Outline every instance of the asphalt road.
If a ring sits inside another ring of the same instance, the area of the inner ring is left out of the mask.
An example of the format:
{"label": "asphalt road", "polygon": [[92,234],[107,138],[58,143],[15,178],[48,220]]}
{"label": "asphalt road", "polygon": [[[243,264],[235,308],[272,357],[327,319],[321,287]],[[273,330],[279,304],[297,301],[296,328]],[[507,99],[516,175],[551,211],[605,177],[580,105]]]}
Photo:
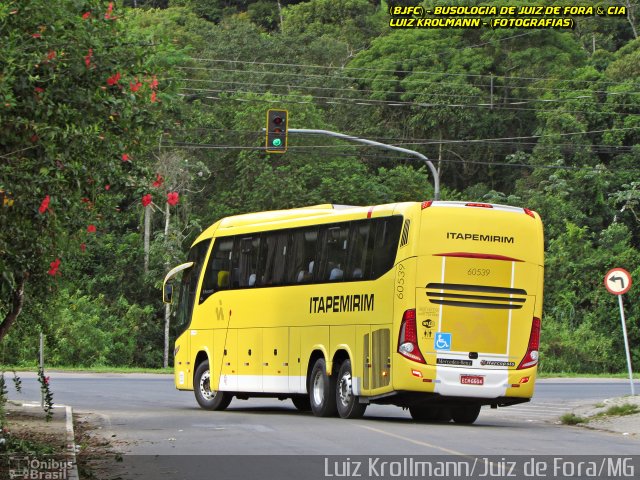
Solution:
{"label": "asphalt road", "polygon": [[[405,455],[626,455],[640,453],[640,438],[560,425],[557,421],[559,416],[575,407],[630,393],[629,382],[622,380],[539,380],[532,403],[493,410],[484,407],[475,425],[437,424],[419,424],[412,421],[408,413],[397,407],[370,405],[363,419],[350,421],[337,418],[317,418],[310,414],[297,412],[290,401],[270,399],[234,400],[225,412],[204,411],[198,407],[192,393],[175,391],[172,376],[132,374],[86,374],[49,372],[55,404],[71,405],[76,412],[89,412],[101,423],[105,435],[118,441],[125,453],[139,455]],[[39,387],[33,373],[22,373],[23,393],[17,394],[8,380],[9,398],[26,401],[39,399]],[[636,392],[640,387],[636,381]]]}

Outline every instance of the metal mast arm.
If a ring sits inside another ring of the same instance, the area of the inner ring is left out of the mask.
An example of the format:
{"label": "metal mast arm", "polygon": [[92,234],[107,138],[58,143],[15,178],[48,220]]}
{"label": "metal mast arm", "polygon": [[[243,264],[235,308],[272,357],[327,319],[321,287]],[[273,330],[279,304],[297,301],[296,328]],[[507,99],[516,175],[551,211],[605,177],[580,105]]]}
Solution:
{"label": "metal mast arm", "polygon": [[289,128],[288,133],[303,133],[324,135],[382,148],[407,154],[414,156],[424,161],[431,171],[434,178],[434,200],[439,200],[440,194],[440,184],[438,172],[432,162],[427,157],[420,153],[413,150],[394,146],[378,142],[336,132],[326,130],[306,129]]}

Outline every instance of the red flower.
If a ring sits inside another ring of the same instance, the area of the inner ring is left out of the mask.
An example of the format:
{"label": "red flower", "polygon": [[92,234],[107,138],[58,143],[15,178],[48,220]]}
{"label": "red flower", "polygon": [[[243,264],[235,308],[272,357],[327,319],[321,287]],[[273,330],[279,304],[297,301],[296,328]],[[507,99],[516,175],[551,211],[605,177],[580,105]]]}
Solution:
{"label": "red flower", "polygon": [[82,16],[83,21],[84,20],[88,20],[91,16],[91,12],[89,11],[85,12]]}
{"label": "red flower", "polygon": [[34,89],[36,93],[43,93],[45,90],[41,87],[35,87]]}
{"label": "red flower", "polygon": [[108,20],[111,19],[115,19],[115,17],[112,17],[112,14],[114,6],[113,2],[110,2],[108,5],[107,11],[106,12],[104,18]]}
{"label": "red flower", "polygon": [[128,154],[124,153],[121,158],[123,162],[129,162],[130,160],[130,158]]}
{"label": "red flower", "polygon": [[56,260],[50,263],[50,268],[47,273],[51,276],[56,276],[54,275],[60,274],[58,270],[60,266],[61,262],[59,258],[56,259]]}
{"label": "red flower", "polygon": [[152,196],[151,194],[147,194],[143,196],[141,202],[144,207],[146,207],[152,203]]}
{"label": "red flower", "polygon": [[39,33],[35,33],[31,35],[33,39],[34,38],[41,38],[42,35]]}
{"label": "red flower", "polygon": [[48,210],[50,201],[50,196],[48,195],[46,195],[44,199],[42,201],[38,211],[39,211],[40,214],[43,214]]}
{"label": "red flower", "polygon": [[150,99],[151,103],[155,103],[157,100],[157,94],[155,90],[153,91],[152,91]]}
{"label": "red flower", "polygon": [[121,75],[118,71],[117,73],[113,75],[107,79],[107,85],[112,86],[118,84],[119,81],[121,77]]}
{"label": "red flower", "polygon": [[169,192],[167,195],[167,203],[172,206],[174,206],[178,204],[179,200],[179,196],[178,192]]}
{"label": "red flower", "polygon": [[141,87],[142,86],[142,82],[139,82],[137,78],[135,78],[135,83],[130,83],[130,90],[134,93],[138,91]]}
{"label": "red flower", "polygon": [[158,173],[156,179],[153,183],[152,186],[155,188],[157,188],[163,185],[164,181],[164,178],[159,174]]}
{"label": "red flower", "polygon": [[87,55],[84,58],[85,64],[87,68],[90,68],[91,64],[91,60],[93,55],[93,50],[90,48]]}
{"label": "red flower", "polygon": [[97,229],[95,225],[94,224],[90,224],[89,226],[88,224],[87,231],[89,233],[95,233]]}
{"label": "red flower", "polygon": [[56,52],[52,50],[48,52],[47,57],[48,60],[54,60],[52,59],[56,58]]}
{"label": "red flower", "polygon": [[150,87],[152,90],[156,90],[158,87],[158,81],[156,76],[155,75],[152,78],[151,82],[150,80]]}
{"label": "red flower", "polygon": [[84,252],[86,251],[86,245],[85,243],[81,243],[80,246],[81,251]]}
{"label": "red flower", "polygon": [[105,185],[105,190],[108,191],[110,190],[110,184],[106,184],[108,185]]}

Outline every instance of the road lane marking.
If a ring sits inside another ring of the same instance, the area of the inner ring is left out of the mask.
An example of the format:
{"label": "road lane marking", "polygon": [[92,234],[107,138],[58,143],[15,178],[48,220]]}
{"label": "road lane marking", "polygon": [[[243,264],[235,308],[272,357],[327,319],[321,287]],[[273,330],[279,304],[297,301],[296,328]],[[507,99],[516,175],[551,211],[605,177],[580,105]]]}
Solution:
{"label": "road lane marking", "polygon": [[462,452],[431,444],[426,442],[415,440],[411,438],[396,434],[368,426],[364,425],[358,425],[359,427],[381,434],[412,443],[418,445],[442,451],[449,454],[455,455],[466,456],[470,456]]}

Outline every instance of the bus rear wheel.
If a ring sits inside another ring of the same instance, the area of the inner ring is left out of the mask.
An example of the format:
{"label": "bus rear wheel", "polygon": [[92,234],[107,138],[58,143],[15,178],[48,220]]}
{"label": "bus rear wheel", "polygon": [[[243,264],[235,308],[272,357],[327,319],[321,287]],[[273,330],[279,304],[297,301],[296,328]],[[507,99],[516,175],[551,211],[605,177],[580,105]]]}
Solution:
{"label": "bus rear wheel", "polygon": [[304,412],[311,410],[310,398],[306,395],[296,395],[290,398],[297,410]]}
{"label": "bus rear wheel", "polygon": [[224,410],[230,403],[232,399],[232,395],[227,392],[216,391],[211,389],[211,374],[208,360],[199,364],[195,372],[194,379],[194,391],[197,402],[203,409],[210,410]]}
{"label": "bus rear wheel", "polygon": [[352,384],[352,372],[350,360],[347,359],[341,364],[337,378],[336,395],[336,402],[338,414],[342,418],[355,419],[360,418],[364,415],[367,405],[359,403],[358,397],[353,393]]}
{"label": "bus rear wheel", "polygon": [[414,420],[422,422],[439,422],[446,423],[450,421],[452,417],[452,413],[449,407],[445,406],[433,405],[426,406],[421,405],[409,407],[409,412]]}
{"label": "bus rear wheel", "polygon": [[452,417],[454,422],[464,424],[472,424],[475,422],[479,415],[481,407],[480,405],[461,405],[452,408]]}
{"label": "bus rear wheel", "polygon": [[327,375],[326,368],[326,363],[324,358],[319,358],[314,364],[309,381],[309,396],[311,405],[311,409],[314,415],[320,417],[324,417],[335,416],[337,412],[336,401],[336,388],[335,377]]}

